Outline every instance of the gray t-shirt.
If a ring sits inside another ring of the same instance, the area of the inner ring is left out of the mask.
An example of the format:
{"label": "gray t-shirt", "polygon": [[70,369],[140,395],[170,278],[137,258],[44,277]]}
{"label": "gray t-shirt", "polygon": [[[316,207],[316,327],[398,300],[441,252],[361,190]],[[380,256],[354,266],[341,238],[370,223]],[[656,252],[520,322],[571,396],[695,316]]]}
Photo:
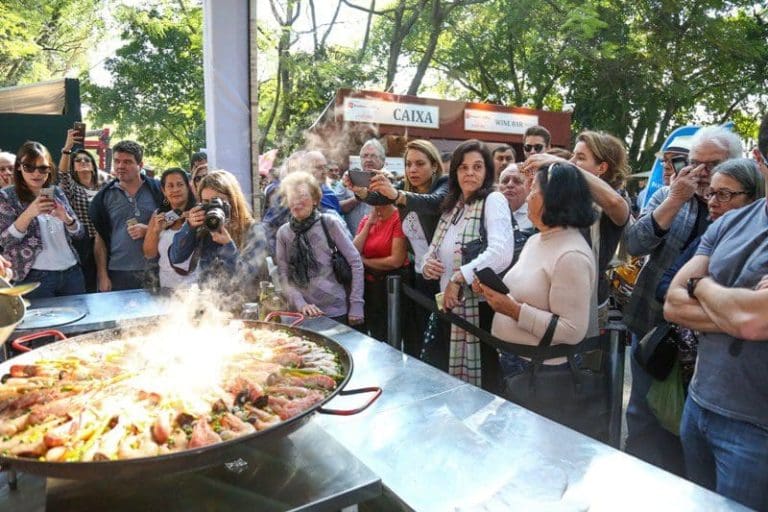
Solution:
{"label": "gray t-shirt", "polygon": [[[694,376],[689,389],[690,397],[704,408],[730,418],[768,427],[768,340],[758,341],[743,341],[722,333],[704,333],[699,336],[698,356]],[[751,205],[728,213],[711,225],[704,234],[696,254],[710,256],[709,273],[716,282],[727,287],[753,288],[768,271],[768,214],[766,200],[759,200]]]}
{"label": "gray t-shirt", "polygon": [[143,253],[143,239],[134,240],[128,235],[126,220],[135,219],[140,223],[148,225],[153,212],[160,206],[155,203],[151,190],[144,182],[134,197],[130,197],[115,182],[104,192],[104,206],[108,213],[112,229],[108,269],[119,271],[139,271],[147,268],[147,262]]}

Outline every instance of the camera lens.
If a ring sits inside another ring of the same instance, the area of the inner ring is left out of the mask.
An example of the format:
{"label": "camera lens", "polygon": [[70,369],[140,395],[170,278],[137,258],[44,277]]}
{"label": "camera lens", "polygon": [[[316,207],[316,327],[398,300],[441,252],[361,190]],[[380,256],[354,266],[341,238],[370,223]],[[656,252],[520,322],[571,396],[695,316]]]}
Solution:
{"label": "camera lens", "polygon": [[204,224],[207,229],[211,231],[215,231],[219,230],[221,226],[225,223],[226,217],[224,211],[220,208],[212,208],[206,212],[204,220]]}

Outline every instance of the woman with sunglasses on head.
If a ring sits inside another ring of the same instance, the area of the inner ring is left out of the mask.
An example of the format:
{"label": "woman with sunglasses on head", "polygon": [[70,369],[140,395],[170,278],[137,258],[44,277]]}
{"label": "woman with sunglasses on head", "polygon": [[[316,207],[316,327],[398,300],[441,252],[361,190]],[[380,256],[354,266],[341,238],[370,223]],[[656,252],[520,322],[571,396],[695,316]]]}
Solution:
{"label": "woman with sunglasses on head", "polygon": [[55,180],[56,170],[48,150],[40,142],[28,141],[22,145],[18,152],[14,168],[14,185],[0,191],[0,244],[6,257],[10,260],[17,283],[40,282],[40,287],[26,295],[29,299],[78,294],[85,293],[84,278],[71,240],[85,236],[85,230],[72,209],[66,196],[60,188],[52,185]]}
{"label": "woman with sunglasses on head", "polygon": [[[59,185],[64,192],[77,216],[81,221],[86,231],[86,237],[74,241],[74,246],[78,253],[85,280],[87,292],[97,292],[96,263],[94,253],[94,244],[96,231],[88,212],[89,206],[102,184],[99,178],[99,171],[95,160],[91,153],[82,148],[82,139],[77,134],[77,130],[69,128],[59,164]],[[81,145],[80,149],[73,151],[74,144]]]}
{"label": "woman with sunglasses on head", "polygon": [[177,167],[168,169],[161,176],[161,187],[164,197],[163,205],[152,215],[143,244],[144,256],[149,259],[158,258],[160,288],[165,289],[174,289],[197,282],[197,269],[190,269],[191,257],[185,261],[177,265],[171,263],[168,254],[175,235],[181,228],[190,209],[195,206],[195,201],[191,191],[188,175],[183,169]]}
{"label": "woman with sunglasses on head", "polygon": [[248,285],[243,276],[256,277],[256,270],[265,256],[266,244],[263,231],[255,224],[238,182],[234,175],[223,169],[208,173],[199,183],[197,188],[201,204],[190,209],[180,230],[175,234],[168,253],[171,264],[179,265],[191,258],[190,272],[199,266],[199,281],[210,284],[220,284],[225,289],[241,288]]}

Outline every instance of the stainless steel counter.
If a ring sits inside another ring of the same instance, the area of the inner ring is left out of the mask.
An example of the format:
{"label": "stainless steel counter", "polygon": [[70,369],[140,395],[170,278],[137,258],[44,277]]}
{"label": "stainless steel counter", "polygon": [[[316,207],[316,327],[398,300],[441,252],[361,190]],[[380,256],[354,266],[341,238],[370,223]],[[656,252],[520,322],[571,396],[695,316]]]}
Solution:
{"label": "stainless steel counter", "polygon": [[[83,310],[85,316],[75,322],[53,327],[67,335],[71,335],[112,328],[116,326],[118,320],[125,320],[138,319],[167,314],[169,305],[169,299],[163,296],[152,294],[144,290],[131,290],[125,291],[87,294],[32,300],[30,311],[37,309],[51,307],[72,307]],[[27,334],[32,331],[17,328],[15,335]]]}
{"label": "stainless steel counter", "polygon": [[353,353],[355,368],[350,387],[378,385],[385,390],[378,401],[361,415],[346,418],[317,417],[316,421],[353,454],[380,476],[385,487],[411,508],[421,511],[474,510],[747,510],[736,503],[562,426],[473,386],[466,384],[380,343],[327,319],[306,320],[303,326],[335,338]]}
{"label": "stainless steel counter", "polygon": [[[348,417],[316,416],[312,423],[318,425],[381,478],[386,490],[414,510],[746,510],[738,504],[465,383],[329,319],[309,319],[302,325],[336,339],[353,354],[355,369],[349,388],[378,385],[385,390],[377,402],[360,415]],[[123,297],[117,295],[109,300],[121,307],[78,323],[82,325],[106,325],[126,313],[136,318],[137,310],[125,311],[121,305]],[[152,316],[167,307],[163,299],[141,292],[124,298],[136,301]],[[330,405],[337,408],[359,403],[360,397],[337,397]]]}

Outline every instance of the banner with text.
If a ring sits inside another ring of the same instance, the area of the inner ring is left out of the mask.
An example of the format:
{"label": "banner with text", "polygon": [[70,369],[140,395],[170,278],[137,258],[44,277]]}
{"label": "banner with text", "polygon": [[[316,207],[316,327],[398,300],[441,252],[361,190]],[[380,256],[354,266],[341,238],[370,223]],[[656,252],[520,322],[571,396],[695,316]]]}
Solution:
{"label": "banner with text", "polygon": [[503,112],[471,109],[465,109],[464,122],[464,129],[468,131],[476,131],[515,134],[524,134],[527,128],[538,124],[538,116]]}
{"label": "banner with text", "polygon": [[344,98],[344,120],[349,121],[428,128],[439,129],[439,107],[418,104],[398,103],[375,100],[355,98]]}

